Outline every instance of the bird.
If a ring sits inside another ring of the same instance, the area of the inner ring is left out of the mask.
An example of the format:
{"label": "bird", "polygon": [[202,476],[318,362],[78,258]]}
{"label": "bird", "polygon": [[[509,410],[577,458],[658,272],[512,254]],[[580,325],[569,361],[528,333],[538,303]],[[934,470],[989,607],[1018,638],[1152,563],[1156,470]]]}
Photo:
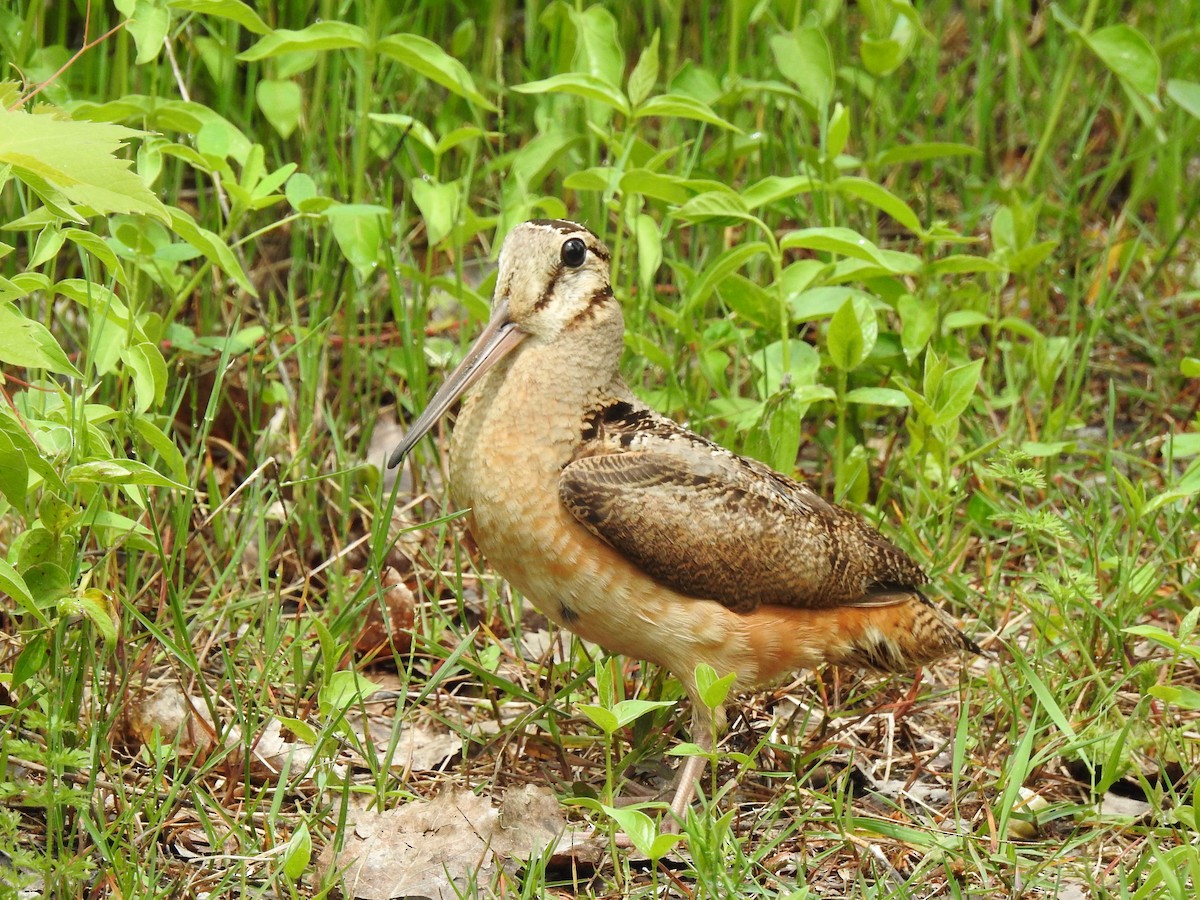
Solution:
{"label": "bird", "polygon": [[[584,225],[561,219],[538,219],[516,225],[502,243],[490,318],[483,331],[391,453],[388,468],[395,468],[465,392],[466,396],[453,426],[449,449],[450,501],[466,513],[467,528],[490,565],[552,622],[608,651],[661,665],[679,679],[692,703],[692,741],[710,755],[727,721],[723,704],[711,712],[699,696],[695,667],[706,662],[720,676],[733,674],[738,692],[764,688],[800,670],[831,664],[902,674],[957,652],[982,652],[923,591],[929,580],[918,564],[856,513],[826,500],[806,485],[706,439],[637,399],[619,373],[626,326],[611,284],[609,249]],[[693,754],[679,767],[666,830],[677,830],[692,802],[707,756]]]}

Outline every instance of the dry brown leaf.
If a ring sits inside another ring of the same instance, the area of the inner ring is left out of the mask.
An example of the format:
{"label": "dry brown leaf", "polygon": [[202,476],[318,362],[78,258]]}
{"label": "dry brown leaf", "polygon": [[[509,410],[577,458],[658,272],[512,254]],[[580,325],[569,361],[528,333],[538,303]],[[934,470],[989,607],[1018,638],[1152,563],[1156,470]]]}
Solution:
{"label": "dry brown leaf", "polygon": [[525,858],[542,853],[548,845],[558,846],[567,824],[551,791],[528,785],[509,792],[497,808],[489,797],[458,789],[446,791],[429,802],[415,802],[387,811],[355,814],[347,831],[344,849],[334,857],[331,844],[318,861],[319,872],[334,867],[343,870],[344,896],[367,900],[386,900],[412,896],[451,900],[493,882],[502,869],[511,871]]}
{"label": "dry brown leaf", "polygon": [[178,756],[188,758],[197,755],[205,756],[214,748],[216,730],[203,698],[185,695],[179,682],[169,681],[154,693],[132,704],[126,712],[127,733],[142,744],[158,741],[172,744]]}
{"label": "dry brown leaf", "polygon": [[367,606],[366,618],[362,628],[355,640],[354,650],[360,661],[366,663],[381,654],[390,655],[393,647],[396,652],[404,652],[410,647],[415,616],[416,597],[395,568],[389,567],[383,571],[381,580],[385,589],[378,601]]}

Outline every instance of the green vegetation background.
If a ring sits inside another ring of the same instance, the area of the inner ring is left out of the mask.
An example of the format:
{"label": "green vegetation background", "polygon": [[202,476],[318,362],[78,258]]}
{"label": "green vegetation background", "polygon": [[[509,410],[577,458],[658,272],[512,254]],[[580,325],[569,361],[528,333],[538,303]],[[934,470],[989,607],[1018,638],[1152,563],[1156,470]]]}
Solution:
{"label": "green vegetation background", "polygon": [[[398,546],[372,436],[392,405],[408,421],[486,315],[494,250],[515,221],[565,215],[587,223],[613,248],[614,283],[628,315],[626,375],[656,408],[872,514],[932,572],[938,597],[995,656],[933,695],[957,769],[948,814],[965,815],[966,831],[901,831],[855,806],[856,827],[899,848],[889,877],[858,856],[841,817],[818,804],[746,827],[688,833],[694,866],[676,877],[701,896],[743,889],[782,896],[849,861],[855,893],[890,892],[894,876],[946,896],[1078,890],[1124,896],[1192,896],[1200,871],[1196,811],[1200,445],[1200,286],[1196,217],[1200,201],[1200,6],[1196,3],[694,3],[244,3],[220,0],[17,3],[0,12],[0,388],[0,891],[27,882],[55,895],[318,894],[336,879],[313,873],[309,854],[339,840],[349,786],[320,765],[359,740],[341,714],[362,706],[367,682],[351,673],[354,645]],[[408,722],[460,678],[496,702],[528,695],[499,671],[495,646],[465,612],[471,587],[490,622],[519,635],[521,618],[448,537],[436,462],[428,446],[400,501],[424,544],[404,575],[421,596],[412,648],[385,652],[411,694],[391,715]],[[185,685],[218,724],[214,753],[181,753],[178,735],[139,735],[129,715],[165,678]],[[281,715],[319,747],[312,769],[263,781],[245,760],[267,721]],[[663,886],[618,853],[586,884],[530,863],[519,889],[631,894]],[[543,702],[538,728],[599,746],[566,701],[591,663],[577,646]],[[393,806],[430,789],[374,762],[354,785]],[[173,827],[182,816],[208,841],[199,864],[175,848]],[[772,852],[823,842],[789,879],[768,865]],[[1101,801],[1120,782],[1147,804],[1137,816],[1106,813]],[[468,752],[479,752],[479,734],[442,712]],[[1031,838],[1013,840],[1012,819],[1035,821]],[[671,692],[654,678],[631,689]]]}

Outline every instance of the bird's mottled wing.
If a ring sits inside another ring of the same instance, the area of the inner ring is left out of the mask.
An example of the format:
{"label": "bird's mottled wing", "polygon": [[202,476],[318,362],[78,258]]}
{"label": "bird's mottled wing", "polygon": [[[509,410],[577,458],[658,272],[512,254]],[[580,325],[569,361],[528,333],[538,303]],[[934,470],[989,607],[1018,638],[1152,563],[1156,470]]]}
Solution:
{"label": "bird's mottled wing", "polygon": [[576,459],[563,468],[559,484],[560,500],[578,521],[656,580],[682,593],[719,600],[736,611],[749,611],[761,604],[821,607],[867,602],[874,595],[915,588],[927,580],[918,565],[855,514],[827,502],[806,487],[754,461],[739,457],[641,406],[623,400],[600,407],[585,420],[585,443]]}

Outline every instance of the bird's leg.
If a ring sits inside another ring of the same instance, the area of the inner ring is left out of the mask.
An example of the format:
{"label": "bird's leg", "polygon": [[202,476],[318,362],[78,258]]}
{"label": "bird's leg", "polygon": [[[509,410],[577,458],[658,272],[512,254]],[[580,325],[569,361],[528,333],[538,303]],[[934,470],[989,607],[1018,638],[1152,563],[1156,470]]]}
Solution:
{"label": "bird's leg", "polygon": [[[669,818],[664,822],[663,829],[665,833],[677,832],[686,818],[687,811],[696,792],[697,780],[702,777],[709,759],[708,755],[688,756],[679,769],[673,798],[671,802]],[[708,708],[697,698],[693,697],[693,715],[692,732],[693,742],[706,754],[711,754],[715,747],[716,724]],[[717,709],[717,715],[723,719],[723,709]]]}

